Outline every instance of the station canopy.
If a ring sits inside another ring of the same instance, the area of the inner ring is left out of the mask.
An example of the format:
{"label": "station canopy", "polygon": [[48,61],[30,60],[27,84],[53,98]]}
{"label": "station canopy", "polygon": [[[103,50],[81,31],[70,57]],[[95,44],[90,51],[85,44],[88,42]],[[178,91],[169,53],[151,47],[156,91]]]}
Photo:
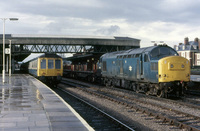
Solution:
{"label": "station canopy", "polygon": [[[13,55],[19,57],[20,55],[24,55],[26,56],[30,54],[31,53],[47,53],[45,52],[52,53],[89,53],[96,54],[94,53],[101,54],[116,51],[124,50],[134,48],[139,48],[140,46],[140,41],[141,40],[129,37],[106,36],[79,36],[57,35],[28,35],[10,34],[6,34],[5,40],[6,48],[9,48],[9,40],[11,40],[12,49],[11,51]],[[0,53],[2,53],[3,44],[3,35],[0,35]]]}

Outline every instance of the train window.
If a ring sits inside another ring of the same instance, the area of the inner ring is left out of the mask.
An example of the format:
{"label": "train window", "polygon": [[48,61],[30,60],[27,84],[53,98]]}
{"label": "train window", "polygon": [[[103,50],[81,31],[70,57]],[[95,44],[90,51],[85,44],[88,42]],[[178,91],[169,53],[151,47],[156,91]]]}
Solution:
{"label": "train window", "polygon": [[151,65],[151,70],[154,71],[152,70],[157,71],[158,71],[158,63],[156,62],[152,62]]}
{"label": "train window", "polygon": [[122,56],[121,56],[118,58],[122,58]]}
{"label": "train window", "polygon": [[159,48],[157,48],[152,51],[151,52],[151,57],[155,57],[159,55]]}
{"label": "train window", "polygon": [[106,65],[106,61],[103,61],[103,71],[107,71]]}
{"label": "train window", "polygon": [[55,60],[55,68],[57,69],[61,69],[61,60]]}
{"label": "train window", "polygon": [[48,63],[48,69],[53,69],[54,67],[54,60],[50,60],[49,58]]}
{"label": "train window", "polygon": [[100,63],[102,63],[102,58],[100,58]]}
{"label": "train window", "polygon": [[144,62],[149,62],[149,58],[148,54],[145,54],[144,57]]}
{"label": "train window", "polygon": [[135,54],[134,55],[133,53],[132,58],[135,58]]}
{"label": "train window", "polygon": [[135,57],[139,57],[140,55],[141,54],[136,54]]}
{"label": "train window", "polygon": [[173,50],[170,50],[170,55],[178,56],[177,52]]}
{"label": "train window", "polygon": [[131,55],[128,55],[128,58],[131,58]]}
{"label": "train window", "polygon": [[169,55],[169,49],[164,48],[166,47],[161,47],[160,50],[160,55]]}
{"label": "train window", "polygon": [[41,69],[46,69],[46,60],[44,59],[42,59],[40,63],[41,67]]}
{"label": "train window", "polygon": [[33,64],[33,68],[37,68],[37,61],[39,60],[35,60]]}
{"label": "train window", "polygon": [[127,55],[124,55],[123,58],[127,58]]}
{"label": "train window", "polygon": [[168,47],[159,47],[161,48],[156,48],[151,51],[151,58],[162,58],[166,56],[171,56],[171,55],[175,56],[179,54],[175,53],[177,52],[172,49]]}

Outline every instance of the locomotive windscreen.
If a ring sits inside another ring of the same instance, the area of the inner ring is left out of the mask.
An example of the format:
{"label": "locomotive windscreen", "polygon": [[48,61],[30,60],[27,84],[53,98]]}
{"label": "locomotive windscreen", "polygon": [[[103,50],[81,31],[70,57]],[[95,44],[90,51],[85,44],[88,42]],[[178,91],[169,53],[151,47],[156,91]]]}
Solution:
{"label": "locomotive windscreen", "polygon": [[158,45],[158,47],[152,50],[150,54],[151,58],[151,60],[154,60],[162,58],[168,56],[178,56],[178,54],[174,49],[167,47],[159,47]]}

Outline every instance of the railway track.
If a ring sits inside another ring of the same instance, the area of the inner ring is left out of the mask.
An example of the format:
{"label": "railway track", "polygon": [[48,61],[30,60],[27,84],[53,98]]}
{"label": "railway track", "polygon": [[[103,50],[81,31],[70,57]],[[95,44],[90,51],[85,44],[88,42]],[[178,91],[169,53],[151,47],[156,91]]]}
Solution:
{"label": "railway track", "polygon": [[[190,105],[195,107],[195,108],[199,108],[200,110],[200,97],[198,96],[190,95],[186,95],[186,96],[181,98],[181,101],[185,103],[189,103]],[[191,105],[191,104],[192,104],[193,105]]]}
{"label": "railway track", "polygon": [[200,96],[200,91],[198,90],[187,90],[187,94],[192,95]]}
{"label": "railway track", "polygon": [[[195,108],[200,109],[200,94],[198,95],[194,95],[199,93],[200,93],[200,92],[196,92],[196,93],[193,94],[193,92],[195,92],[195,91],[193,91],[191,91],[190,93],[190,89],[188,95],[185,96],[179,99],[175,98],[176,99],[172,98],[173,99],[158,98],[154,96],[149,95],[149,96],[144,94],[138,93],[136,93],[132,91],[124,89],[118,88],[109,88],[115,90],[119,92],[125,92],[131,94],[137,94],[137,96],[143,97],[147,99],[152,99],[154,100],[163,102],[164,101],[166,102],[177,103],[183,106],[187,106]],[[80,81],[78,82],[81,88],[81,86],[88,87],[96,87],[96,89],[101,88],[103,88],[103,86],[99,86],[88,83],[82,82]],[[71,84],[74,83],[74,86],[77,85],[77,81],[75,79],[75,81],[71,79],[68,79],[64,78],[64,81],[70,81]]]}
{"label": "railway track", "polygon": [[[103,111],[99,109],[93,105],[87,102],[81,98],[64,89],[62,85],[58,85],[60,86],[56,89],[53,90],[55,91],[68,103],[86,120],[95,130],[112,130],[119,131],[123,130],[128,131],[134,130],[134,127],[130,127],[111,116]],[[65,82],[65,86],[67,85]],[[72,86],[71,84],[70,86]]]}
{"label": "railway track", "polygon": [[[158,119],[162,120],[163,123],[167,123],[171,125],[175,125],[180,128],[182,129],[182,128],[193,131],[199,131],[200,129],[200,117],[195,115],[190,114],[176,109],[158,104],[153,103],[149,101],[147,101],[132,97],[121,95],[114,93],[111,91],[100,90],[99,88],[80,88],[83,84],[84,83],[77,85],[77,82],[73,83],[76,84],[79,88],[79,89],[88,93],[90,93],[96,96],[102,97],[111,101],[116,102],[114,103],[125,105],[123,106],[131,108],[133,109],[138,112],[138,111],[148,115],[150,116],[154,116],[157,120]],[[183,106],[187,106],[189,105],[185,105]],[[182,105],[184,104],[183,102]]]}

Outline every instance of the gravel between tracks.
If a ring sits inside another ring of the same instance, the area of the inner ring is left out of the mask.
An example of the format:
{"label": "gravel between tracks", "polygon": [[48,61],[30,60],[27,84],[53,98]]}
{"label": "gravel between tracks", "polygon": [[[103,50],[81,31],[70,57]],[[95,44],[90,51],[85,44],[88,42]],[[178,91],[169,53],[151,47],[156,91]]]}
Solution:
{"label": "gravel between tracks", "polygon": [[[147,96],[148,97],[141,97],[138,99],[145,101],[149,103],[157,103],[155,104],[170,108],[175,110],[179,110],[179,111],[188,113],[195,116],[200,116],[200,110],[192,107],[186,106],[179,104],[178,103],[174,101],[174,102],[170,100],[165,99],[165,101],[159,100],[164,98],[157,98],[157,100],[155,99],[151,99]],[[111,93],[123,95],[129,97],[134,97],[134,98],[138,97],[138,93],[136,96],[134,92],[132,93],[125,93],[122,91],[119,92],[119,91],[107,88],[103,88],[100,90],[105,90],[107,92],[111,92]]]}
{"label": "gravel between tracks", "polygon": [[[102,110],[103,110],[109,114],[125,123],[131,123],[128,125],[132,125],[136,127],[136,130],[142,130],[148,131],[152,130],[161,131],[169,131],[167,130],[174,131],[178,131],[182,130],[183,131],[185,129],[179,129],[178,127],[170,125],[167,123],[162,123],[162,120],[158,119],[153,118],[155,117],[147,116],[147,115],[140,112],[137,112],[133,109],[128,108],[120,104],[117,104],[106,99],[96,96],[90,94],[82,91],[76,88],[72,87],[67,87],[64,85],[60,84],[59,86],[66,89],[67,90],[76,94],[84,99],[88,101]],[[130,94],[123,93],[124,96],[128,95]]]}

